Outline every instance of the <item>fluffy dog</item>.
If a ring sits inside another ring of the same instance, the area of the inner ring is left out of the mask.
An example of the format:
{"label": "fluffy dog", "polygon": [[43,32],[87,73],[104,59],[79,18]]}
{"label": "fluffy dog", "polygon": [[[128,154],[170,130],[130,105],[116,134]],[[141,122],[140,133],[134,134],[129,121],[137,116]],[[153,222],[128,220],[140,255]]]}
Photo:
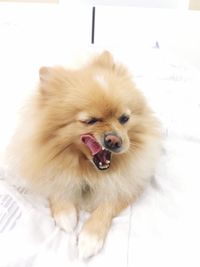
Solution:
{"label": "fluffy dog", "polygon": [[79,257],[85,259],[95,255],[102,247],[113,218],[129,205],[133,203],[143,191],[152,176],[160,150],[160,126],[153,114],[141,92],[136,88],[126,67],[114,61],[112,55],[106,51],[90,60],[87,64],[77,69],[66,69],[62,67],[41,67],[40,72],[40,80],[38,89],[27,106],[23,123],[14,140],[19,172],[24,178],[31,189],[35,190],[49,199],[52,212],[57,224],[66,231],[73,231],[77,224],[78,211],[82,209],[91,212],[90,218],[86,221],[78,238],[78,247]]}

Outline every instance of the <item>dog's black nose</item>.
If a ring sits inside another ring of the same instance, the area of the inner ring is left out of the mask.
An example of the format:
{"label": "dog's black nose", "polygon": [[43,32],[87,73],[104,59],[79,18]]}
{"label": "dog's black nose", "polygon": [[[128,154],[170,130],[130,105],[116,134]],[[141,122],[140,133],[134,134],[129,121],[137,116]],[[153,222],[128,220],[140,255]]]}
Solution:
{"label": "dog's black nose", "polygon": [[115,152],[119,152],[121,148],[122,144],[122,140],[117,134],[113,133],[109,133],[105,134],[104,140],[105,148],[109,149]]}

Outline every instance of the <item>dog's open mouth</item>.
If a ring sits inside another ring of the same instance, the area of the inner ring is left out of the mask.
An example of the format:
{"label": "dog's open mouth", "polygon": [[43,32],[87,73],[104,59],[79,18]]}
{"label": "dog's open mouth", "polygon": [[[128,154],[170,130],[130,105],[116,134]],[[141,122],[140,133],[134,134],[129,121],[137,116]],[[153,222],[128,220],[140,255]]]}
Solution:
{"label": "dog's open mouth", "polygon": [[107,150],[99,144],[99,143],[95,138],[95,137],[90,134],[84,134],[82,135],[81,136],[81,140],[89,149],[93,157],[93,161],[96,166],[99,170],[105,170],[109,168],[110,167],[111,157],[111,152]]}

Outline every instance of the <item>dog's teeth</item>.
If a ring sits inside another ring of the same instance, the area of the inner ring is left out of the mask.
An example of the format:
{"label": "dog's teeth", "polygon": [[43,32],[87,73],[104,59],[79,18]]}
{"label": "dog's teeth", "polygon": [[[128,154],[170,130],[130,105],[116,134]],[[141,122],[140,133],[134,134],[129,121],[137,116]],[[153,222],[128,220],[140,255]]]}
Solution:
{"label": "dog's teeth", "polygon": [[110,161],[108,160],[106,160],[106,164],[110,164]]}
{"label": "dog's teeth", "polygon": [[98,165],[100,169],[107,169],[109,166],[110,165],[106,162],[107,163],[103,165],[102,161],[101,163],[100,161]]}

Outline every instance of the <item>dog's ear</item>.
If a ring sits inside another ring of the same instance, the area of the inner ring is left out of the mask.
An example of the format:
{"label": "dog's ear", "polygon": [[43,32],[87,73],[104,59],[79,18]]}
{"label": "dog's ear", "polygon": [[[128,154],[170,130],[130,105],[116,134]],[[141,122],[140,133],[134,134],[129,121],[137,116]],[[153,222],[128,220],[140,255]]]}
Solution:
{"label": "dog's ear", "polygon": [[109,51],[104,51],[98,56],[94,59],[93,63],[96,67],[97,66],[111,70],[119,76],[125,76],[129,75],[129,73],[126,67],[123,65],[115,61],[112,55]]}
{"label": "dog's ear", "polygon": [[39,75],[40,81],[39,88],[41,93],[46,96],[50,96],[55,93],[61,90],[62,85],[65,80],[65,86],[67,83],[67,73],[65,69],[59,66],[55,66],[57,67],[41,67],[39,71]]}
{"label": "dog's ear", "polygon": [[104,51],[99,57],[99,62],[101,62],[101,63],[106,65],[111,66],[114,64],[114,60],[112,54],[108,51]]}
{"label": "dog's ear", "polygon": [[41,67],[39,70],[40,85],[39,88],[41,95],[45,96],[46,97],[51,94],[52,89],[51,82],[53,74],[53,68],[49,67]]}
{"label": "dog's ear", "polygon": [[114,64],[114,60],[112,55],[109,51],[105,51],[103,52],[98,56],[95,58],[93,63],[96,65],[103,66],[101,67],[113,68]]}
{"label": "dog's ear", "polygon": [[52,72],[52,68],[50,67],[41,67],[39,71],[40,82],[42,82],[40,83],[46,82],[48,81],[50,76]]}

